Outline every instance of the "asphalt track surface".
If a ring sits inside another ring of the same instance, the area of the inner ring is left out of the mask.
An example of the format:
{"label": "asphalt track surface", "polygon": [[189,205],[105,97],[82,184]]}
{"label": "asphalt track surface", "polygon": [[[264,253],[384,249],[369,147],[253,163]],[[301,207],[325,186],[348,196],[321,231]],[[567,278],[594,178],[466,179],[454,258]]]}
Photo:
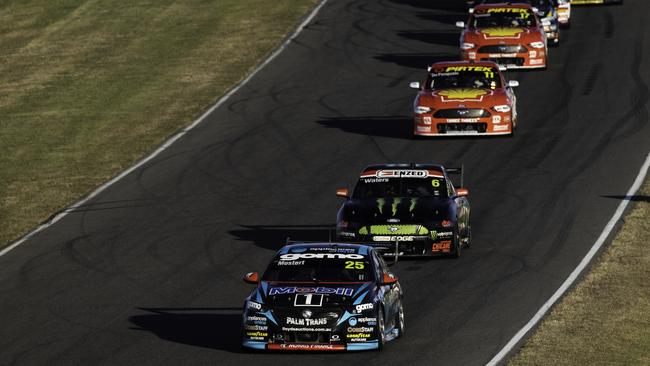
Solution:
{"label": "asphalt track surface", "polygon": [[[409,364],[476,365],[486,363],[538,309],[560,285],[591,246],[631,184],[650,147],[647,105],[649,94],[647,0],[627,0],[624,6],[574,8],[572,28],[564,33],[560,48],[552,49],[548,71],[510,72],[509,77],[522,83],[517,92],[521,124],[514,138],[409,139],[411,103],[414,94],[407,82],[424,78],[427,62],[456,58],[459,31],[452,24],[465,18],[461,1],[387,0],[335,1],[330,1],[291,45],[200,125],[166,151],[72,213],[0,259],[0,365],[109,364],[157,365],[164,364],[272,365],[309,364]],[[405,289],[407,334],[380,353],[316,354],[243,354],[239,347],[240,306],[250,287],[239,280],[245,271],[262,269],[286,238],[324,241],[341,202],[333,195],[338,186],[351,186],[364,165],[385,162],[438,162],[451,165],[464,164],[472,206],[474,244],[457,260],[404,260],[393,267]]]}

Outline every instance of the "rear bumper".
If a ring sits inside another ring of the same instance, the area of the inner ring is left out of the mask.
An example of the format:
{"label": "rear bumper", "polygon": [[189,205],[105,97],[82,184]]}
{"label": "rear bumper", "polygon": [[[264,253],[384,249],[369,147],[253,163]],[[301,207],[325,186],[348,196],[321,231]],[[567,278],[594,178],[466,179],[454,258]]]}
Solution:
{"label": "rear bumper", "polygon": [[542,49],[538,50],[532,50],[525,53],[482,53],[471,51],[461,51],[461,60],[466,61],[492,61],[505,66],[509,69],[531,69],[544,68],[547,66],[546,49]]}
{"label": "rear bumper", "polygon": [[270,343],[262,341],[257,341],[245,340],[242,344],[243,346],[251,349],[277,351],[310,351],[314,352],[359,351],[378,349],[378,341],[361,342],[357,343],[337,344],[302,343]]}
{"label": "rear bumper", "polygon": [[450,119],[434,118],[430,115],[416,115],[414,118],[414,127],[413,134],[417,136],[474,136],[507,135],[512,133],[512,117],[510,112],[502,114],[495,113],[490,117],[471,119]]}

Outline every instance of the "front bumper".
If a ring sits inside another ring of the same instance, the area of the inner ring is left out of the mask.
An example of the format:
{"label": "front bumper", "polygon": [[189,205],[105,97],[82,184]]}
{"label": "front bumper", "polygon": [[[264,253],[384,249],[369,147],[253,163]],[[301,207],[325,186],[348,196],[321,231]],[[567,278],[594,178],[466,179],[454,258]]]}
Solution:
{"label": "front bumper", "polygon": [[538,50],[534,50],[518,53],[482,53],[470,50],[461,52],[461,60],[466,61],[492,61],[505,66],[509,69],[530,69],[545,68],[547,65],[547,61],[546,57],[547,53],[545,49]]}
{"label": "front bumper", "polygon": [[414,127],[413,134],[419,136],[463,136],[472,135],[476,136],[483,135],[505,135],[512,134],[512,120],[511,113],[498,113],[494,112],[492,116],[479,118],[460,118],[454,119],[438,118],[434,118],[431,113],[418,115],[414,116]]}

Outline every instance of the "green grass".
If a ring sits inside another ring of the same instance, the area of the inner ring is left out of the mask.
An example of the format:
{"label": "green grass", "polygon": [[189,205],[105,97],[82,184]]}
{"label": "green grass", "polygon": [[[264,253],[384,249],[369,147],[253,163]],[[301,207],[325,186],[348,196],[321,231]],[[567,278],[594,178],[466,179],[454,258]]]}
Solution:
{"label": "green grass", "polygon": [[522,365],[650,365],[650,251],[647,246],[650,242],[650,179],[638,195],[639,199],[634,208],[625,218],[625,222],[614,240],[583,280],[559,303],[509,364],[513,366]]}
{"label": "green grass", "polygon": [[23,234],[55,212],[75,201],[132,164],[175,131],[191,122],[207,107],[241,79],[276,48],[307,12],[316,4],[317,0],[140,0],[120,2],[92,0],[0,0],[0,223],[0,247]]}

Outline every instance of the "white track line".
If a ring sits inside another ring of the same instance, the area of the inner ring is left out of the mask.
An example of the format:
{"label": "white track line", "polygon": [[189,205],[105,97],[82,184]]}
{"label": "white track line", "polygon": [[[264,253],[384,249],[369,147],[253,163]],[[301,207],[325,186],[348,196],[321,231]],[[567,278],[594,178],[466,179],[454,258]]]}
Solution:
{"label": "white track line", "polygon": [[0,256],[4,255],[25,242],[35,235],[51,226],[79,207],[98,195],[109,187],[140,167],[153,159],[173,144],[188,132],[196,127],[201,123],[216,109],[224,103],[243,86],[248,82],[262,69],[278,56],[301,32],[304,28],[318,13],[328,0],[322,0],[295,30],[293,34],[262,63],[250,74],[221,98],[211,107],[195,121],[172,136],[153,152],[132,166],[101,186],[79,201],[68,207],[57,214],[49,220],[0,251]]}
{"label": "white track line", "polygon": [[579,264],[558,289],[543,305],[531,319],[513,337],[486,365],[491,366],[498,365],[515,347],[532,328],[537,325],[549,310],[563,295],[572,285],[591,261],[603,245],[613,230],[623,214],[629,203],[629,199],[638,191],[644,180],[648,172],[650,165],[650,154],[648,154],[633,184],[609,221],[592,247]]}

